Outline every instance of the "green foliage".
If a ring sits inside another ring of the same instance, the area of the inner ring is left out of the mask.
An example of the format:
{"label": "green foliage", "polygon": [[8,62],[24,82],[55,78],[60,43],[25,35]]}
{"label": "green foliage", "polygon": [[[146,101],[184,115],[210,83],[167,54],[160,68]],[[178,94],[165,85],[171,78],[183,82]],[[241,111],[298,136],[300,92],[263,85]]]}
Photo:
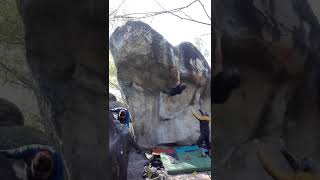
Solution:
{"label": "green foliage", "polygon": [[109,88],[110,92],[114,94],[116,96],[117,100],[124,103],[124,101],[121,93],[121,89],[118,82],[117,77],[117,69],[113,60],[111,53],[109,51]]}
{"label": "green foliage", "polygon": [[195,45],[202,54],[207,60],[211,58],[209,57],[210,55],[209,51],[205,46],[203,39],[202,39],[198,37],[196,39],[195,37],[194,43]]}
{"label": "green foliage", "polygon": [[120,90],[118,85],[117,78],[117,70],[111,55],[109,55],[109,88],[116,89]]}

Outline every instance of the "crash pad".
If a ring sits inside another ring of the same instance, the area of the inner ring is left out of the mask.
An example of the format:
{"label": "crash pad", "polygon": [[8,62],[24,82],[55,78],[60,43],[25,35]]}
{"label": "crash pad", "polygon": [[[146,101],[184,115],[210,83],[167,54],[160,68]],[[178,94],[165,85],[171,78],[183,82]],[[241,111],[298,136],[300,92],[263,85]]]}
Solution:
{"label": "crash pad", "polygon": [[[200,149],[199,146],[195,145],[191,146],[184,146],[178,147],[176,148],[176,152],[186,152],[198,150]],[[203,148],[202,148],[204,152],[208,152],[208,150]]]}
{"label": "crash pad", "polygon": [[160,153],[174,153],[177,151],[173,148],[154,148],[153,150],[152,148],[152,153],[155,154],[159,154],[160,156]]}
{"label": "crash pad", "polygon": [[191,173],[195,171],[201,172],[202,171],[210,171],[211,169],[211,159],[209,156],[201,157],[200,153],[201,151],[200,149],[196,149],[198,150],[183,152],[176,152],[178,159],[177,161],[172,161],[172,157],[169,155],[165,153],[161,153],[160,156],[161,156],[161,160],[165,169],[170,175],[184,173]]}
{"label": "crash pad", "polygon": [[196,145],[192,146],[186,146],[178,147],[176,148],[176,152],[185,152],[198,150],[200,148]]}

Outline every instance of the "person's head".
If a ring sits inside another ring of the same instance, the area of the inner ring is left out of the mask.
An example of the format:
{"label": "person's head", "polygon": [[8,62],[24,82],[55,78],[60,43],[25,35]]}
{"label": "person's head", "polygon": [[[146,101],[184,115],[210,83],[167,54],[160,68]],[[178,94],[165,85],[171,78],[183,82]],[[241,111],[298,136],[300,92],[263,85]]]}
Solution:
{"label": "person's head", "polygon": [[207,112],[203,111],[200,109],[199,108],[199,112],[200,112],[202,116],[209,116],[209,114]]}
{"label": "person's head", "polygon": [[126,112],[124,110],[120,110],[119,113],[119,117],[120,119],[124,119],[126,115]]}
{"label": "person's head", "polygon": [[52,173],[54,165],[53,159],[52,157],[52,153],[51,153],[47,151],[39,151],[32,160],[31,165],[31,175],[35,178],[44,180],[49,178]]}

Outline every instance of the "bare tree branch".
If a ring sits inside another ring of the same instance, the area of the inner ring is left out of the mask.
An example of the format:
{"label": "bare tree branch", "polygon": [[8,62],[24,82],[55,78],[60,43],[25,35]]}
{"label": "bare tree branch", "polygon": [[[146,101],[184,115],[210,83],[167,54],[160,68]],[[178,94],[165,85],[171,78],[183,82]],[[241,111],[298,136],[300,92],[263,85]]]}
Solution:
{"label": "bare tree branch", "polygon": [[204,34],[199,35],[201,36],[205,36],[213,34],[211,33],[208,33]]}
{"label": "bare tree branch", "polygon": [[200,1],[202,0],[198,0],[198,1],[201,5],[202,6],[205,13],[210,20],[211,22],[211,18],[208,14],[202,2]]}
{"label": "bare tree branch", "polygon": [[[120,18],[121,19],[126,19],[137,20],[151,17],[163,14],[167,14],[168,13],[173,15],[181,19],[190,21],[198,23],[208,25],[212,25],[209,23],[207,23],[192,19],[192,18],[185,13],[180,11],[189,7],[193,4],[197,2],[199,0],[194,0],[196,1],[193,1],[187,5],[182,7],[171,9],[172,10],[167,10],[161,6],[159,2],[157,0],[156,3],[164,10],[162,11],[153,12],[135,13],[131,13],[122,15],[118,15],[111,17],[109,17],[109,20],[114,21]],[[182,17],[174,13],[176,12],[180,12],[185,14],[188,18]],[[132,16],[135,15],[142,15],[144,16],[136,17]]]}
{"label": "bare tree branch", "polygon": [[109,16],[110,16],[118,11],[122,5],[123,5],[126,0],[123,0],[120,4],[114,11],[109,14]]}
{"label": "bare tree branch", "polygon": [[[151,12],[135,13],[129,13],[124,15],[120,15],[123,16],[138,15],[157,15],[167,13],[166,9],[165,11]],[[176,8],[169,10],[167,11],[176,12],[177,12],[189,7],[190,6],[196,2],[198,1],[196,0],[192,2],[187,5],[182,7]]]}
{"label": "bare tree branch", "polygon": [[[156,0],[154,0],[164,11],[173,15],[181,19],[195,22],[202,24],[208,25],[212,25],[208,23],[207,23],[192,19],[192,17],[191,19],[189,15],[188,17],[190,18],[185,18],[173,13],[172,11],[168,11]],[[195,0],[197,1],[199,0]]]}

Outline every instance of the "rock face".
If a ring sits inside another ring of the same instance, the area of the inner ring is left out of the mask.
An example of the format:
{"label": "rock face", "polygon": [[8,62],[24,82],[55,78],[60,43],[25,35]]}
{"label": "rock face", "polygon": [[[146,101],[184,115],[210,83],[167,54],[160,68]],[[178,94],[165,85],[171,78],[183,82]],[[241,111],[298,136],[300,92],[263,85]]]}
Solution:
{"label": "rock face", "polygon": [[106,132],[107,122],[106,120],[107,116],[106,105],[107,93],[105,89],[107,63],[105,59],[107,56],[105,49],[107,33],[106,26],[106,10],[107,2],[101,0],[87,1],[81,0],[76,3],[72,1],[64,1],[60,0],[54,1],[46,0],[42,1],[32,0],[18,0],[18,8],[22,16],[25,27],[25,40],[27,61],[33,77],[35,81],[35,91],[41,115],[45,122],[48,122],[47,129],[57,142],[62,144],[63,154],[67,162],[67,166],[70,171],[71,179],[79,180],[96,179],[103,179],[107,177],[107,145],[105,142],[108,136]]}
{"label": "rock face", "polygon": [[108,160],[109,158],[112,163],[111,164],[112,169],[111,172],[111,179],[117,180],[126,179],[127,176],[128,158],[129,149],[127,136],[128,132],[122,132],[121,129],[116,127],[121,127],[120,122],[116,123],[117,122],[112,115],[110,112],[109,117],[109,143]]}
{"label": "rock face", "polygon": [[1,137],[0,138],[0,150],[4,150],[8,149],[17,148],[20,146],[34,144],[39,144],[48,145],[54,147],[58,152],[58,144],[55,144],[57,143],[51,141],[49,137],[42,132],[30,127],[15,126],[12,126],[8,127],[0,127],[1,132],[0,133]]}
{"label": "rock face", "polygon": [[0,99],[0,126],[5,126],[24,125],[24,118],[21,111],[19,109],[16,105],[5,99],[1,98]]}
{"label": "rock face", "polygon": [[[111,179],[116,180],[122,180],[127,178],[128,160],[129,152],[132,145],[131,143],[133,140],[133,136],[132,131],[127,128],[124,128],[127,126],[121,125],[120,121],[116,120],[111,112],[109,114],[109,148],[108,157],[112,163],[111,168],[112,166],[112,175]],[[127,106],[119,102],[114,100],[113,98],[109,98],[109,108],[123,107],[128,108]],[[109,92],[109,97],[113,97],[114,95],[110,93]]]}
{"label": "rock face", "polygon": [[[110,38],[110,49],[116,64],[118,75],[118,81],[131,111],[133,117],[135,133],[137,137],[138,144],[146,147],[164,143],[173,143],[188,144],[195,143],[199,135],[199,122],[192,115],[190,110],[194,108],[196,112],[200,107],[204,110],[210,112],[210,83],[211,71],[209,66],[201,53],[190,43],[185,42],[175,47],[168,42],[158,33],[145,23],[138,21],[129,21],[123,26],[117,28]],[[175,87],[179,82],[185,83],[187,87],[182,93],[175,96],[168,96],[161,91]]]}
{"label": "rock face", "polygon": [[[301,157],[306,156],[320,162],[320,156],[318,142],[320,124],[319,117],[319,52],[319,24],[316,15],[317,9],[307,3],[313,1],[291,0],[279,1],[247,0],[230,0],[226,1],[216,0],[214,9],[216,24],[222,35],[222,50],[224,66],[235,66],[239,68],[242,76],[242,92],[236,91],[224,105],[213,105],[216,116],[214,125],[215,129],[214,139],[215,161],[217,179],[262,179],[268,180],[272,179],[270,175],[266,173],[257,159],[256,152],[258,145],[266,142],[265,138],[270,138],[276,141],[281,141],[284,146],[294,153]],[[280,148],[279,143],[274,146]]]}
{"label": "rock face", "polygon": [[110,93],[109,94],[109,101],[117,101],[117,100],[115,96],[116,95],[114,95]]}
{"label": "rock face", "polygon": [[11,165],[10,161],[1,154],[0,155],[0,177],[1,179],[12,180],[19,180],[15,174],[14,170]]}

